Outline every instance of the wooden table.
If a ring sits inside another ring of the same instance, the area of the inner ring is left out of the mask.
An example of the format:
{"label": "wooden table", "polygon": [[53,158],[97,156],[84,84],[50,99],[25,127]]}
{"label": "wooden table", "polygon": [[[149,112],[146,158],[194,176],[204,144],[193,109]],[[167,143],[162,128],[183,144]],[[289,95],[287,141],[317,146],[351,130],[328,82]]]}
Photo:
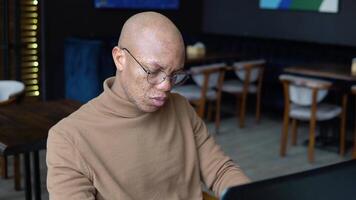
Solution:
{"label": "wooden table", "polygon": [[60,120],[68,115],[80,107],[80,103],[69,100],[57,100],[59,101],[37,102],[26,102],[22,104],[0,107],[0,154],[5,156],[23,154],[24,156],[25,190],[26,200],[32,199],[32,191],[30,157],[31,152],[33,153],[34,183],[33,187],[35,199],[40,200],[41,198],[40,180],[39,159],[39,150],[46,148],[46,142],[49,129]]}
{"label": "wooden table", "polygon": [[[348,98],[348,94],[350,94],[350,87],[356,83],[356,75],[351,74],[351,65],[343,65],[331,63],[319,63],[317,64],[309,64],[301,66],[294,66],[285,68],[284,71],[287,73],[318,78],[327,79],[333,82],[335,86],[340,92],[342,95],[342,111],[343,119],[346,119],[347,105]],[[345,148],[344,144],[340,143],[340,154],[344,156]],[[343,132],[340,134],[341,140],[346,140],[346,133]],[[342,122],[343,130],[345,130],[346,126],[346,120]]]}
{"label": "wooden table", "polygon": [[206,55],[198,57],[195,57],[187,58],[185,64],[189,67],[195,65],[209,64],[215,62],[225,62],[229,61],[229,62],[241,59],[241,55],[240,55],[236,53],[232,53],[214,52],[208,52]]}
{"label": "wooden table", "polygon": [[299,66],[294,66],[285,68],[284,71],[288,73],[310,76],[322,78],[327,78],[327,79],[343,81],[348,82],[356,82],[356,75],[352,75],[351,72],[351,66],[335,64],[331,63],[325,63],[321,64],[314,64]]}

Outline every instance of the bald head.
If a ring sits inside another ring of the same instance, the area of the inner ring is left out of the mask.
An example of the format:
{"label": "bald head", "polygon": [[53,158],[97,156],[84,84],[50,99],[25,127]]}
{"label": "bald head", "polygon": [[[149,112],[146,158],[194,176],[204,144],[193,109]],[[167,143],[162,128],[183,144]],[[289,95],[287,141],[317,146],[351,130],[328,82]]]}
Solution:
{"label": "bald head", "polygon": [[184,43],[180,32],[174,24],[168,18],[161,14],[154,12],[142,12],[131,17],[126,21],[122,29],[118,44],[118,46],[128,48],[133,51],[137,51],[152,44],[153,45],[161,45],[165,47],[172,47],[174,46],[184,50]]}
{"label": "bald head", "polygon": [[[155,12],[142,12],[131,17],[124,23],[118,43],[118,47],[114,47],[112,53],[114,62],[117,69],[116,78],[112,88],[114,92],[136,105],[139,110],[146,112],[153,112],[163,106],[173,85],[171,77],[183,70],[185,54],[185,46],[180,32],[174,24],[167,17]],[[149,81],[153,78],[159,78],[163,81],[156,84]]]}

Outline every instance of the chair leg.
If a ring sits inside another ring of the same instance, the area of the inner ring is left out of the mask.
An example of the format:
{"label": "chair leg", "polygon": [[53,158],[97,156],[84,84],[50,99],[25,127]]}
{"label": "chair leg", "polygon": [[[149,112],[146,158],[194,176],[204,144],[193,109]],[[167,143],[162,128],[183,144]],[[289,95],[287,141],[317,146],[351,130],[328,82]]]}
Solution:
{"label": "chair leg", "polygon": [[293,119],[292,122],[292,138],[291,143],[292,145],[296,145],[297,143],[297,137],[298,121],[295,119]]}
{"label": "chair leg", "polygon": [[282,134],[281,132],[280,156],[282,156],[282,157],[286,155],[287,146],[289,127],[289,121],[290,121],[289,117],[290,111],[289,92],[288,84],[285,82],[283,83],[284,97],[284,106],[283,121]]}
{"label": "chair leg", "polygon": [[217,102],[216,104],[215,123],[215,129],[217,135],[219,132],[221,117],[221,102]]}
{"label": "chair leg", "polygon": [[21,155],[17,154],[15,155],[14,156],[14,187],[16,191],[21,190],[21,182],[20,165],[20,156]]}
{"label": "chair leg", "polygon": [[9,178],[8,177],[8,169],[7,160],[7,156],[0,156],[1,173],[1,177],[5,179]]}
{"label": "chair leg", "polygon": [[308,159],[310,163],[313,163],[314,161],[314,154],[315,138],[315,133],[316,121],[315,116],[312,116],[310,122],[309,138],[308,151]]}
{"label": "chair leg", "polygon": [[260,121],[260,116],[261,118],[260,114],[261,100],[261,96],[260,92],[257,92],[256,97],[256,122],[259,123]]}
{"label": "chair leg", "polygon": [[240,118],[239,116],[240,110],[240,106],[241,98],[240,94],[236,94],[236,114],[237,124],[241,123],[240,122]]}
{"label": "chair leg", "polygon": [[240,128],[244,128],[245,124],[245,119],[246,101],[247,95],[244,95],[242,92],[241,96],[240,109]]}
{"label": "chair leg", "polygon": [[285,114],[283,124],[281,137],[280,152],[280,156],[282,156],[282,157],[286,155],[287,146],[289,127],[289,122],[290,120],[287,114],[286,116]]}
{"label": "chair leg", "polygon": [[212,107],[212,101],[208,101],[208,107],[207,120],[210,121],[212,120],[212,109],[213,105]]}
{"label": "chair leg", "polygon": [[199,104],[197,107],[197,111],[198,115],[201,119],[204,119],[205,111],[205,104]]}
{"label": "chair leg", "polygon": [[340,134],[340,155],[343,156],[345,155],[345,142],[346,138],[345,134],[346,124],[346,120],[347,102],[347,94],[344,94],[342,98],[342,108],[341,117]]}

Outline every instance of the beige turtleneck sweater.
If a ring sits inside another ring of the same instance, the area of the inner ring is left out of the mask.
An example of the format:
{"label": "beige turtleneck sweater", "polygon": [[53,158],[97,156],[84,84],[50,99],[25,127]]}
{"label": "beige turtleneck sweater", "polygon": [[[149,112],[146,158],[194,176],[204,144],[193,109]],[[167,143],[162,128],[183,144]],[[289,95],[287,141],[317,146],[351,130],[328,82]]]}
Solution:
{"label": "beige turtleneck sweater", "polygon": [[111,88],[115,78],[110,78],[104,82],[104,91],[101,95],[84,105],[80,109],[58,123],[49,132],[47,144],[47,164],[48,168],[47,185],[51,200],[81,200],[85,199],[130,200],[202,200],[202,183],[219,195],[227,187],[248,182],[248,178],[241,171],[222,151],[209,134],[204,122],[197,116],[194,110],[186,100],[177,94],[170,94],[168,100],[162,108],[152,113],[145,113],[139,110],[131,103],[114,94]]}

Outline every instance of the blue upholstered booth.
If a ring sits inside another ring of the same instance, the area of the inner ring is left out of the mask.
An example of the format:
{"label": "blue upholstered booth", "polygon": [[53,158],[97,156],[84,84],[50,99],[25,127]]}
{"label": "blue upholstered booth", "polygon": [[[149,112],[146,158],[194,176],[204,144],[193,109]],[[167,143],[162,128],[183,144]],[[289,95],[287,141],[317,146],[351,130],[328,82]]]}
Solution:
{"label": "blue upholstered booth", "polygon": [[101,40],[92,40],[76,38],[69,38],[65,40],[64,53],[65,82],[65,97],[69,99],[74,99],[84,103],[97,96],[102,92],[102,81],[108,77],[114,75],[115,69],[111,56],[111,51],[112,45]]}

